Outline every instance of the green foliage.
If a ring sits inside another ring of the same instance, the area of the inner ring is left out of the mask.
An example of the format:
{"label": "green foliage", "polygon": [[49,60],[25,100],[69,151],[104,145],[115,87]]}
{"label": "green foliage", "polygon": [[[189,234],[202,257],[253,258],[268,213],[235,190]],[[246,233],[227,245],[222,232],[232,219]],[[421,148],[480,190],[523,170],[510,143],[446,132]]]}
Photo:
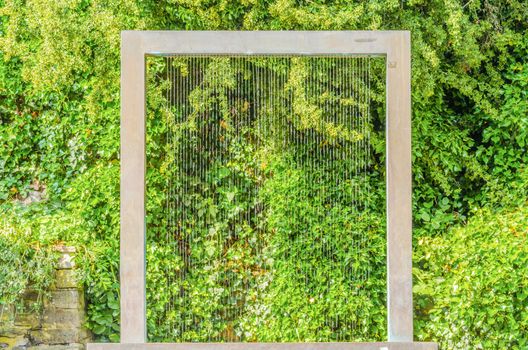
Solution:
{"label": "green foliage", "polygon": [[119,191],[119,165],[117,160],[106,164],[97,165],[76,178],[67,192],[63,195],[63,199],[67,204],[67,215],[74,218],[80,224],[69,228],[70,235],[65,238],[74,243],[80,249],[77,257],[78,263],[82,268],[79,272],[79,276],[85,287],[88,307],[87,312],[87,325],[101,340],[119,341],[119,310],[118,306],[119,294],[119,199],[117,195]]}
{"label": "green foliage", "polygon": [[481,144],[477,147],[476,154],[480,162],[485,166],[490,180],[486,186],[490,194],[488,201],[498,203],[504,202],[513,205],[523,205],[527,195],[525,188],[526,168],[528,161],[528,62],[512,64],[505,75],[508,82],[501,91],[505,101],[496,117],[483,116],[481,123],[483,131]]}
{"label": "green foliage", "polygon": [[476,212],[465,226],[449,230],[445,236],[433,237],[423,237],[418,240],[415,256],[415,282],[416,310],[420,316],[416,327],[419,338],[438,339],[442,349],[526,349],[528,345],[528,316],[526,310],[528,303],[528,210],[523,206],[511,211],[507,211],[497,214],[487,209]]}
{"label": "green foliage", "polygon": [[0,313],[4,306],[15,305],[22,308],[21,297],[25,290],[30,288],[38,292],[38,298],[34,305],[29,306],[37,310],[41,307],[48,288],[53,280],[53,276],[57,255],[53,252],[48,240],[37,233],[31,223],[17,217],[11,217],[1,216],[0,221],[0,249],[1,253],[0,258]]}
{"label": "green foliage", "polygon": [[[269,203],[268,225],[273,234],[269,237],[268,250],[273,263],[272,274],[262,276],[263,287],[254,288],[264,290],[263,298],[250,307],[249,332],[262,341],[325,341],[345,339],[368,340],[384,339],[386,335],[385,282],[385,247],[383,214],[367,209],[360,216],[350,215],[353,208],[338,194],[351,190],[350,184],[342,184],[335,189],[335,184],[315,179],[319,176],[304,169],[291,169],[291,161],[282,158],[269,163],[270,172],[275,174],[263,188],[265,203]],[[326,324],[325,319],[335,320],[336,324]],[[357,252],[350,244],[360,244]],[[361,191],[371,184],[360,184]],[[340,269],[340,262],[345,262],[346,268]],[[311,171],[324,172],[322,168]],[[352,276],[347,276],[347,271],[352,271]],[[306,289],[311,297],[306,299]],[[368,279],[361,278],[368,273]],[[348,329],[354,323],[356,328]],[[344,168],[352,168],[347,163]],[[330,210],[328,203],[333,203]]]}
{"label": "green foliage", "polygon": [[[373,340],[384,338],[386,333],[384,248],[383,189],[377,172],[370,178],[363,178],[362,169],[345,149],[345,145],[359,149],[359,127],[339,125],[329,114],[350,107],[350,86],[331,80],[328,73],[351,68],[342,60],[311,59],[257,58],[246,61],[226,58],[191,58],[182,57],[168,63],[163,59],[148,59],[147,122],[147,291],[149,336],[152,341],[241,341],[323,341],[343,339]],[[371,206],[360,217],[349,204],[354,195],[364,196],[371,192]],[[176,83],[176,103],[168,107],[166,71],[172,69],[169,75],[183,78],[185,83]],[[301,106],[307,99],[318,113],[310,115],[302,112]],[[373,163],[363,150],[353,155]],[[275,95],[262,94],[257,103],[254,94],[273,90]],[[192,106],[192,113],[184,115],[185,105]],[[344,174],[357,172],[362,175],[348,178]],[[321,106],[326,106],[327,116],[323,119]],[[295,95],[294,89],[302,93],[302,102]],[[263,83],[258,88],[252,85],[255,80]],[[322,139],[317,143],[308,133]],[[372,280],[364,277],[372,270]],[[367,106],[354,106],[364,111]]]}
{"label": "green foliage", "polygon": [[[475,214],[474,208],[485,207],[492,209],[526,205],[527,76],[528,18],[525,1],[397,1],[373,0],[368,2],[271,0],[217,1],[167,0],[163,1],[37,0],[0,0],[0,191],[2,227],[2,251],[8,251],[1,262],[2,279],[14,274],[13,260],[24,262],[12,284],[0,283],[0,301],[11,302],[27,283],[43,281],[51,262],[45,253],[45,244],[64,240],[80,247],[84,270],[80,272],[87,289],[89,327],[104,340],[117,340],[118,257],[119,31],[126,29],[304,29],[406,29],[412,31],[413,87],[413,130],[414,220],[417,249],[417,275],[431,291],[417,290],[420,300],[417,331],[421,338],[441,341],[445,349],[475,348],[525,347],[526,322],[516,316],[522,309],[513,283],[523,270],[512,268],[523,257],[513,250],[522,237],[503,229],[502,218],[523,223],[522,214]],[[151,262],[168,260],[169,250],[150,246],[149,283],[163,284],[163,271]],[[13,202],[26,197],[36,182],[45,187],[48,200],[25,209]],[[486,288],[495,275],[512,282],[510,286],[497,282],[503,290],[494,298]],[[299,96],[299,120],[309,121],[316,111]],[[442,269],[463,256],[472,272],[460,269],[451,274]],[[492,246],[494,234],[505,242],[506,252]],[[481,285],[469,285],[464,276],[474,276],[482,276]],[[162,302],[168,297],[158,289],[148,298]],[[455,282],[468,301],[451,294]],[[376,157],[383,161],[383,146],[376,146]],[[494,304],[484,304],[475,295],[487,296]],[[369,338],[382,332],[369,325]],[[293,282],[285,277],[281,288],[289,289]],[[162,177],[152,173],[148,181],[163,181]],[[41,242],[41,248],[20,238],[30,236],[29,242]],[[150,193],[152,208],[157,205],[155,194]],[[466,250],[463,238],[475,243]],[[163,135],[163,125],[158,125],[155,134]],[[284,295],[276,303],[287,304]],[[429,252],[430,262],[421,261]],[[210,308],[218,307],[213,297]],[[473,260],[483,253],[483,261]],[[508,317],[519,321],[509,324]],[[375,310],[365,303],[365,310]],[[497,265],[502,260],[506,268]]]}
{"label": "green foliage", "polygon": [[87,325],[90,330],[91,329],[95,336],[101,340],[115,342],[119,341],[119,285],[118,281],[119,267],[119,252],[117,240],[106,239],[109,242],[99,242],[90,246],[89,250],[83,251],[78,261],[83,268],[79,275],[86,289],[88,312]]}

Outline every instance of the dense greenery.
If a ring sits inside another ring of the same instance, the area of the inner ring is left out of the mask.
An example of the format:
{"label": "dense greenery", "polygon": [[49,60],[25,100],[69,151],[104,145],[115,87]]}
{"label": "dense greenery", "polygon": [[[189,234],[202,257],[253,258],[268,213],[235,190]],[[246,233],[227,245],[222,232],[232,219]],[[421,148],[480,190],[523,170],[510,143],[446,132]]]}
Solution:
{"label": "dense greenery", "polygon": [[423,237],[418,240],[417,261],[415,293],[421,310],[427,310],[428,316],[420,320],[420,326],[428,333],[434,334],[434,338],[441,339],[445,348],[468,349],[523,349],[528,346],[527,329],[528,281],[526,277],[526,266],[528,262],[528,253],[526,246],[527,208],[515,211],[496,214],[487,210],[477,211],[465,227],[452,229],[449,235],[434,237]]}
{"label": "dense greenery", "polygon": [[[148,58],[147,185],[147,263],[150,334],[152,339],[173,340],[317,341],[386,338],[385,286],[384,167],[373,145],[383,149],[383,113],[371,113],[374,127],[366,122],[367,94],[373,95],[372,107],[383,105],[385,61],[379,58],[344,59],[340,58],[194,58],[178,57],[165,62],[164,58]],[[346,72],[355,76],[344,79]]]}
{"label": "dense greenery", "polygon": [[47,296],[48,289],[53,280],[51,277],[57,260],[57,255],[53,253],[52,244],[56,241],[48,239],[45,235],[36,235],[27,224],[17,217],[9,218],[3,216],[0,220],[0,249],[2,253],[0,257],[0,275],[1,279],[0,290],[0,313],[5,313],[4,306],[14,304],[18,307],[21,295],[29,287],[36,290],[38,295],[37,302],[29,306],[37,311],[42,305],[43,298]]}
{"label": "dense greenery", "polygon": [[[89,327],[102,339],[118,340],[118,255],[119,155],[119,31],[125,29],[408,29],[413,33],[413,147],[416,302],[416,338],[438,340],[444,349],[498,348],[525,349],[528,330],[526,299],[526,209],[528,118],[528,9],[525,1],[390,1],[374,0],[366,2],[269,0],[227,1],[202,1],[0,0],[0,197],[2,201],[2,222],[0,244],[10,252],[0,259],[0,304],[12,302],[27,283],[43,284],[49,271],[44,248],[61,240],[80,247],[83,268],[80,272],[87,292]],[[28,205],[21,202],[35,192],[45,192],[47,200]],[[148,266],[164,259],[163,250],[157,250]],[[365,336],[375,338],[379,329]]]}

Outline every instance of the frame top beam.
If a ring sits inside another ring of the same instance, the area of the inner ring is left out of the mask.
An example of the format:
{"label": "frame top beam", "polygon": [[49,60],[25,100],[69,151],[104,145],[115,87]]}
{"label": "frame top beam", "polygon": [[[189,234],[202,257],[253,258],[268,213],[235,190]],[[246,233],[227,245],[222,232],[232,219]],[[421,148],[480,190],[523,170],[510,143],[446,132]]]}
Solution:
{"label": "frame top beam", "polygon": [[122,40],[146,55],[188,55],[192,54],[251,55],[387,55],[394,40],[408,40],[410,36],[410,31],[122,31]]}

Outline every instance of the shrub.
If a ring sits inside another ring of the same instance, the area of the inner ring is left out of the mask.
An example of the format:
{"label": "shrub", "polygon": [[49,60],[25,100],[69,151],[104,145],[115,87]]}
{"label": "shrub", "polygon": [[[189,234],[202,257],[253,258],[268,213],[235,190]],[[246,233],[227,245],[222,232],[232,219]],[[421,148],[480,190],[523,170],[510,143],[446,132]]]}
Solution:
{"label": "shrub", "polygon": [[528,273],[528,210],[525,206],[495,214],[487,209],[477,211],[466,225],[451,229],[444,235],[436,237],[419,237],[415,252],[415,284],[414,288],[416,310],[419,316],[416,326],[418,338],[436,339],[443,349],[526,349],[528,345]]}

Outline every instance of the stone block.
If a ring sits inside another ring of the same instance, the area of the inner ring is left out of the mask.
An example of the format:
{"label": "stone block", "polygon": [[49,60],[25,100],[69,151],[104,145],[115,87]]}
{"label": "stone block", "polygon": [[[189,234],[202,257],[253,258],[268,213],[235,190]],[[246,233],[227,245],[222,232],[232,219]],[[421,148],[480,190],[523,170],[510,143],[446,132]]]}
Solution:
{"label": "stone block", "polygon": [[0,336],[0,349],[12,349],[18,341],[20,339],[22,339],[22,337],[14,337]]}
{"label": "stone block", "polygon": [[17,326],[13,324],[9,325],[6,325],[0,328],[0,338],[15,338],[26,335],[28,331],[28,327]]}
{"label": "stone block", "polygon": [[26,312],[22,313],[17,313],[15,318],[14,325],[23,328],[29,329],[36,328],[40,326],[40,318],[37,312],[30,312],[24,313]]}
{"label": "stone block", "polygon": [[44,310],[42,318],[42,328],[62,328],[66,329],[77,328],[82,327],[84,320],[84,313],[76,309],[66,309],[58,308],[53,306],[49,306]]}
{"label": "stone block", "polygon": [[60,270],[56,270],[55,279],[55,288],[58,289],[75,289],[79,286],[78,285],[75,275],[74,270],[68,269],[58,269]]}
{"label": "stone block", "polygon": [[77,248],[70,246],[58,245],[54,247],[55,250],[61,253],[61,255],[58,262],[58,269],[72,269],[75,265],[74,260],[73,258]]}
{"label": "stone block", "polygon": [[78,283],[75,275],[73,258],[75,251],[75,247],[58,246],[57,249],[61,254],[52,289],[48,291],[50,298],[45,298],[42,312],[33,312],[34,306],[42,296],[36,291],[28,288],[22,297],[23,304],[20,311],[16,312],[13,306],[4,306],[0,311],[0,350],[4,348],[14,350],[84,350],[84,343],[90,341],[91,335],[87,329],[83,327],[85,319],[85,307],[84,294]]}
{"label": "stone block", "polygon": [[14,343],[13,350],[21,349],[19,350],[26,350],[27,346],[29,346],[30,342],[28,341],[30,340],[25,337],[21,338],[19,338],[15,344]]}
{"label": "stone block", "polygon": [[75,267],[75,263],[72,255],[68,253],[63,253],[59,259],[57,266],[57,269],[71,269]]}
{"label": "stone block", "polygon": [[29,335],[32,340],[33,344],[38,344],[57,345],[61,344],[82,343],[86,343],[89,339],[89,333],[84,329],[79,327],[65,328],[46,328],[42,327],[44,328],[38,330],[30,331]]}
{"label": "stone block", "polygon": [[26,350],[29,345],[29,339],[28,339],[24,336],[19,336],[11,338],[9,337],[4,337],[0,336],[0,349],[23,350],[21,349]]}
{"label": "stone block", "polygon": [[59,289],[51,292],[50,298],[45,301],[45,307],[52,307],[66,309],[75,309],[79,310],[84,309],[84,295],[76,289]]}
{"label": "stone block", "polygon": [[47,345],[41,344],[43,345],[31,346],[26,349],[29,350],[84,350],[85,348],[83,344],[77,344],[57,345]]}

